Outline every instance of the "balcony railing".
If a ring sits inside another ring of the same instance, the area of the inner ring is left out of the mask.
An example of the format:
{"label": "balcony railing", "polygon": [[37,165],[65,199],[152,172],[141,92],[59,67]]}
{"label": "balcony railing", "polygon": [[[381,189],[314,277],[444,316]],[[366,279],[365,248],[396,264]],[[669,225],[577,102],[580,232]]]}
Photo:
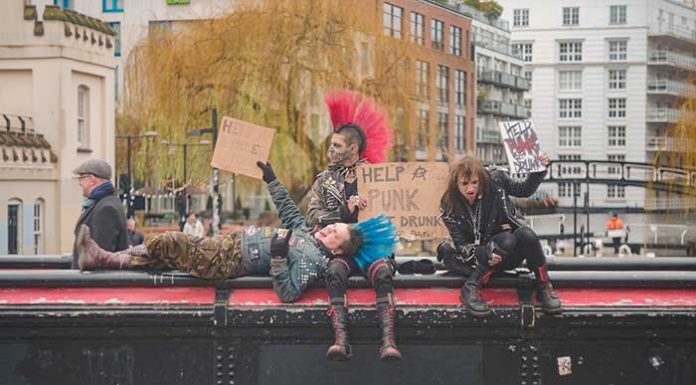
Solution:
{"label": "balcony railing", "polygon": [[696,31],[691,30],[675,26],[671,26],[667,24],[663,23],[659,23],[650,25],[649,30],[649,35],[656,36],[670,36],[679,39],[686,40],[693,44],[696,44]]}
{"label": "balcony railing", "polygon": [[489,70],[485,71],[480,71],[477,80],[482,82],[489,83],[504,87],[526,91],[530,89],[531,85],[528,79],[500,71],[496,70]]}
{"label": "balcony railing", "polygon": [[666,79],[649,79],[647,83],[647,91],[650,93],[663,93],[692,98],[696,96],[696,86],[678,81]]}
{"label": "balcony railing", "polygon": [[655,152],[660,151],[685,152],[686,147],[685,142],[675,140],[672,138],[659,137],[655,136],[647,137],[646,150]]}
{"label": "balcony railing", "polygon": [[501,135],[499,131],[495,130],[487,129],[483,129],[479,128],[477,131],[477,136],[476,141],[480,143],[501,143]]}
{"label": "balcony railing", "polygon": [[648,56],[648,60],[649,64],[667,64],[692,71],[696,71],[696,58],[690,56],[682,53],[680,53],[662,50],[650,50]]}
{"label": "balcony railing", "polygon": [[509,40],[503,41],[495,41],[493,38],[487,37],[479,33],[473,33],[472,39],[473,45],[481,47],[486,48],[511,57],[522,59],[522,54],[519,52],[513,51],[512,47],[510,44]]}
{"label": "balcony railing", "polygon": [[661,123],[659,122],[676,123],[679,119],[679,115],[680,111],[676,109],[670,108],[649,108],[647,111],[647,121]]}
{"label": "balcony railing", "polygon": [[478,102],[477,109],[479,113],[487,113],[521,119],[526,119],[531,117],[531,111],[522,105],[513,104],[490,100],[479,100]]}

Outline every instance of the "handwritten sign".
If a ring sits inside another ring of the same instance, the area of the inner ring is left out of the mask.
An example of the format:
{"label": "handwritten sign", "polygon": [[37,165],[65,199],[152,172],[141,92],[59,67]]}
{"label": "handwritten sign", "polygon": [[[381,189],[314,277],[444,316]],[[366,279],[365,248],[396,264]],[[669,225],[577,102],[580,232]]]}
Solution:
{"label": "handwritten sign", "polygon": [[410,240],[422,240],[447,237],[448,233],[440,217],[439,205],[441,197],[445,190],[448,176],[449,168],[446,163],[438,162],[411,162],[407,163],[395,163],[365,164],[358,167],[357,174],[359,195],[367,199],[367,207],[359,212],[359,219],[363,220],[384,213],[391,218],[401,237]]}
{"label": "handwritten sign", "polygon": [[532,121],[528,120],[523,120],[519,121],[506,121],[499,124],[510,168],[510,174],[526,174],[546,170],[538,160],[539,152],[539,141]]}
{"label": "handwritten sign", "polygon": [[223,117],[219,128],[217,141],[212,159],[211,166],[227,171],[261,179],[263,174],[256,164],[257,160],[265,163],[268,159],[275,130],[227,117]]}

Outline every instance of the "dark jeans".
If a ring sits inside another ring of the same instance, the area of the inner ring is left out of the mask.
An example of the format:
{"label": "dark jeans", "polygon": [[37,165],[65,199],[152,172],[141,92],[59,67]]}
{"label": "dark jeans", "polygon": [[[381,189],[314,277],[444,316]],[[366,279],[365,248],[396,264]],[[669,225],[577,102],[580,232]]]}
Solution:
{"label": "dark jeans", "polygon": [[[335,257],[329,261],[326,276],[326,284],[331,302],[342,304],[347,290],[348,278],[353,275],[362,274],[357,265],[352,258]],[[376,261],[369,265],[365,275],[375,289],[377,298],[382,298],[393,292],[393,268],[390,261],[385,258]]]}
{"label": "dark jeans", "polygon": [[526,259],[528,267],[532,270],[545,264],[545,256],[539,239],[534,231],[527,227],[522,227],[512,232],[502,232],[497,234],[492,237],[487,246],[492,247],[477,247],[475,255],[478,262],[487,266],[492,253],[495,252],[502,257],[502,261],[492,268],[499,271],[512,269],[518,267]]}

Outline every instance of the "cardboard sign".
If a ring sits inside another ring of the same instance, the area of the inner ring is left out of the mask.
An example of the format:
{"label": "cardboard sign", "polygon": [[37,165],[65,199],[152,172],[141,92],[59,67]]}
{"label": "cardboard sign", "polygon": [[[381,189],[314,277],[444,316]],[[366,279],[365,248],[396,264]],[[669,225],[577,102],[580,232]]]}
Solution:
{"label": "cardboard sign", "polygon": [[449,166],[442,162],[410,162],[402,163],[365,164],[358,167],[357,172],[358,187],[359,195],[367,200],[367,207],[359,212],[359,219],[363,220],[384,213],[390,217],[397,229],[400,237],[409,240],[422,240],[448,237],[448,233],[440,217],[440,200],[446,188]]}
{"label": "cardboard sign", "polygon": [[540,152],[538,138],[534,128],[533,122],[529,120],[523,120],[519,121],[514,121],[500,122],[499,126],[500,128],[510,168],[510,173],[519,175],[532,173],[545,170],[545,167],[539,162],[538,157]]}
{"label": "cardboard sign", "polygon": [[211,166],[227,171],[252,177],[258,179],[262,179],[262,171],[256,166],[256,161],[267,162],[275,131],[271,129],[227,117],[223,117],[219,128],[217,141],[212,159]]}

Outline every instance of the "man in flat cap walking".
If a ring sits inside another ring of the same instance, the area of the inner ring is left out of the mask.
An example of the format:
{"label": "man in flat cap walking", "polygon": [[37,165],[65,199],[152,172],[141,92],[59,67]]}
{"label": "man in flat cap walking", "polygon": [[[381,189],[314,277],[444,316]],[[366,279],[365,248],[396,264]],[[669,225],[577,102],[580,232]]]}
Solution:
{"label": "man in flat cap walking", "polygon": [[[118,198],[114,195],[115,189],[111,181],[112,170],[110,165],[102,160],[92,159],[83,163],[72,172],[77,176],[84,199],[82,211],[74,230],[76,237],[81,224],[89,227],[92,237],[102,249],[113,252],[128,249],[128,233],[124,209]],[[75,244],[73,250],[74,262],[77,254]],[[76,268],[77,264],[73,262],[73,268]]]}

